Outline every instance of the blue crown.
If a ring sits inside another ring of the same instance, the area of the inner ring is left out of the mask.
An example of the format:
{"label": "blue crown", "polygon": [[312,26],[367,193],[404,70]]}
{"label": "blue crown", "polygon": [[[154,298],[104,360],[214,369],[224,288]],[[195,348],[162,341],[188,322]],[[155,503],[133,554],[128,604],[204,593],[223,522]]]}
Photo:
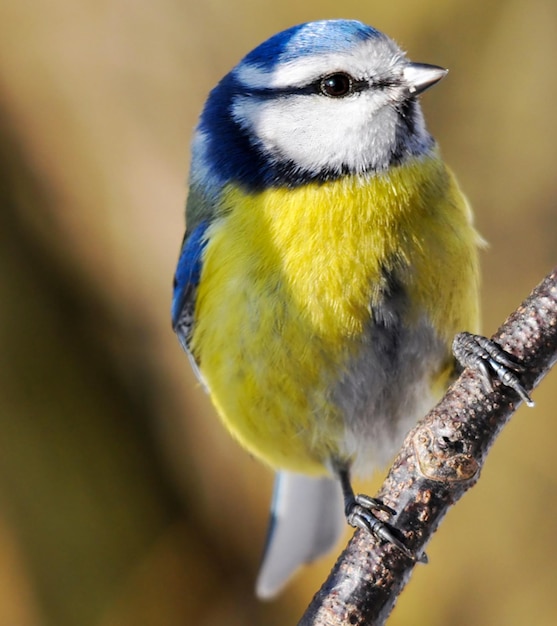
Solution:
{"label": "blue crown", "polygon": [[323,20],[297,25],[274,35],[245,56],[240,65],[248,64],[257,66],[266,70],[271,70],[278,64],[292,61],[304,56],[337,52],[349,49],[355,45],[370,38],[383,36],[375,29],[356,20]]}

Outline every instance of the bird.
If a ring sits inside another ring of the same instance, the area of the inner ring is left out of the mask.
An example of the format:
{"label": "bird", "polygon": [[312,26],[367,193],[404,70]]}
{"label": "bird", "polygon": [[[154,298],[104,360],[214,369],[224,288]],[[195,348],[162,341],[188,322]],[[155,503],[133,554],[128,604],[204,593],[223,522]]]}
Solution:
{"label": "bird", "polygon": [[[471,209],[426,125],[418,97],[446,76],[446,68],[412,61],[394,41],[380,31],[355,19],[308,21],[275,34],[246,55],[209,93],[193,137],[185,232],[174,279],[172,326],[227,430],[248,452],[276,472],[270,525],[256,591],[260,598],[273,598],[300,566],[331,550],[346,524],[364,528],[416,559],[378,513],[396,514],[380,501],[353,492],[353,476],[368,476],[388,462],[412,426],[440,397],[464,362],[474,364],[487,376],[512,377],[513,362],[479,335],[479,251],[483,240],[475,229]],[[531,400],[514,377],[514,387],[527,401]]]}

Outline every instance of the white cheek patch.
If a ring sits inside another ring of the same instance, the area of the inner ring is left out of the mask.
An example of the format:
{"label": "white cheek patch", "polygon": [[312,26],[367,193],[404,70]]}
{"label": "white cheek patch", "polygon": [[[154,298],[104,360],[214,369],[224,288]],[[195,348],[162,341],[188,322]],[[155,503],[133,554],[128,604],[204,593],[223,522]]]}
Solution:
{"label": "white cheek patch", "polygon": [[394,138],[397,114],[388,107],[386,95],[366,92],[351,97],[335,99],[319,95],[290,96],[262,101],[254,98],[238,97],[233,106],[233,115],[237,122],[256,136],[270,156],[293,161],[302,169],[312,172],[317,172],[324,169],[339,169],[346,167],[353,171],[364,171],[376,165],[376,161],[381,160]]}

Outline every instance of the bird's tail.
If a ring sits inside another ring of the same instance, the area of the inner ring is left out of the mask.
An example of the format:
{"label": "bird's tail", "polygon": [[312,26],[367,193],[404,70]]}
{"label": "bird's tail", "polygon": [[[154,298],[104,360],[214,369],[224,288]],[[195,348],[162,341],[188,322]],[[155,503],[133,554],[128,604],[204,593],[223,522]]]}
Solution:
{"label": "bird's tail", "polygon": [[279,472],[276,477],[271,513],[266,545],[261,567],[256,586],[256,593],[259,598],[268,599],[276,595],[300,565],[308,563],[327,552],[335,545],[345,526],[341,490],[337,481],[327,477],[312,477],[289,472]]}

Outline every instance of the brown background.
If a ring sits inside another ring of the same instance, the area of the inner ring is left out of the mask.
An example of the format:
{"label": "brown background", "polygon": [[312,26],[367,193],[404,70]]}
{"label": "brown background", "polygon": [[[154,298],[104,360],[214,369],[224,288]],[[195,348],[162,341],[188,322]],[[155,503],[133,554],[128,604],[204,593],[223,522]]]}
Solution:
{"label": "brown background", "polygon": [[[272,477],[225,434],[193,377],[169,324],[170,286],[181,237],[190,132],[208,90],[245,53],[274,32],[298,22],[325,17],[357,17],[392,35],[415,60],[449,66],[449,77],[423,98],[427,119],[476,210],[478,226],[491,246],[482,256],[484,329],[489,334],[555,263],[557,250],[556,166],[557,162],[557,4],[552,0],[343,2],[342,14],[331,0],[316,2],[135,1],[0,0],[0,624],[8,626],[141,626],[294,624],[331,562],[331,558],[306,569],[276,603],[262,605],[253,598],[252,587],[263,542]],[[556,380],[553,373],[535,393],[536,409],[521,409],[499,439],[478,486],[453,510],[429,547],[430,566],[417,568],[391,619],[391,625],[555,624],[557,579]]]}

